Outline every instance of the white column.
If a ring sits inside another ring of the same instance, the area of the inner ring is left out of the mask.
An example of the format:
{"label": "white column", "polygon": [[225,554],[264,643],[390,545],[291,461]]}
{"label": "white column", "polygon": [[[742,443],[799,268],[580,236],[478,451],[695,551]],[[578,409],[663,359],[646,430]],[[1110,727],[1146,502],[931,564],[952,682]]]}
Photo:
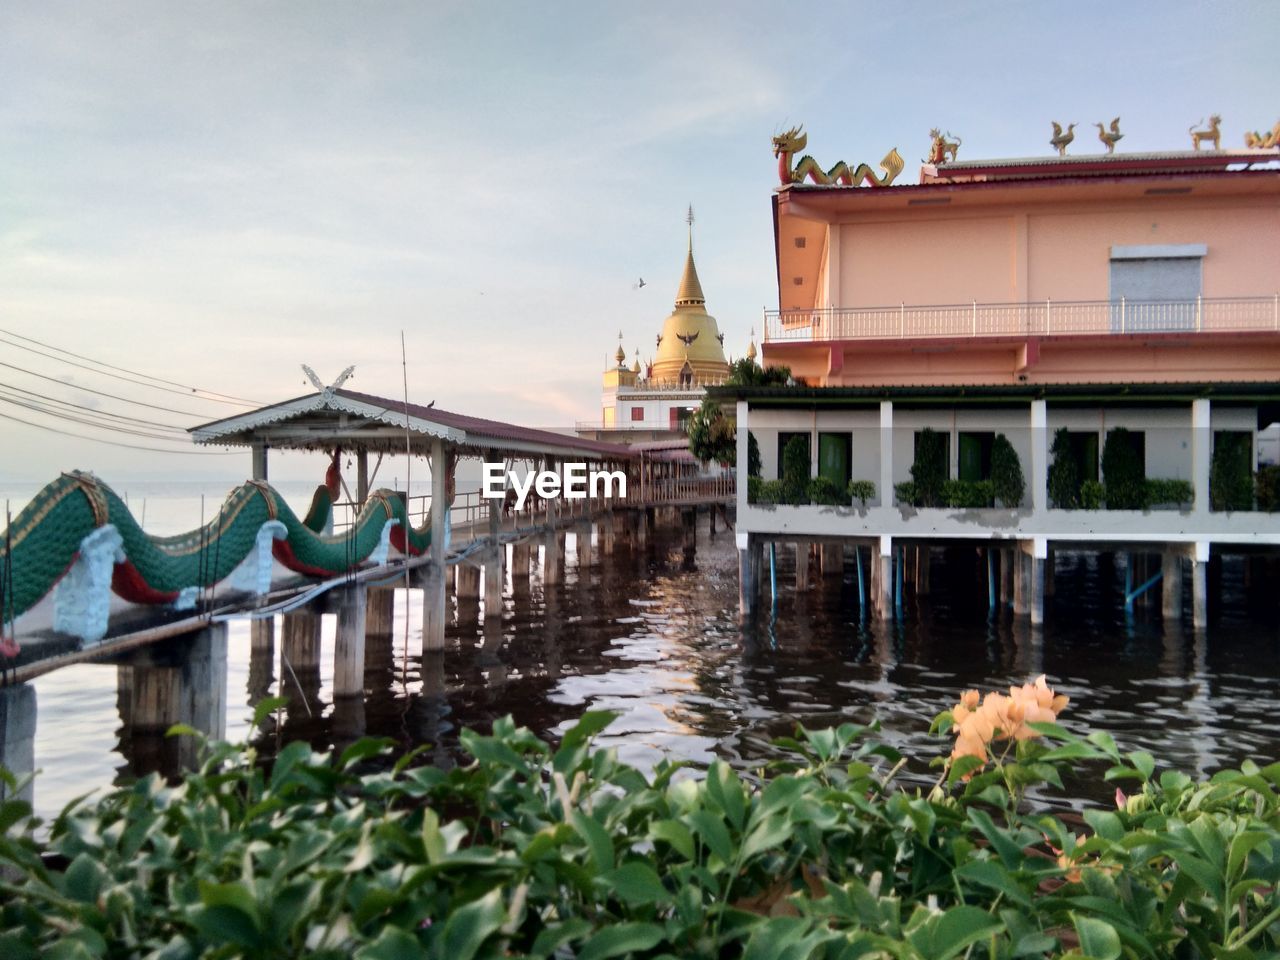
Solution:
{"label": "white column", "polygon": [[1031,440],[1031,498],[1033,511],[1038,514],[1048,508],[1047,490],[1048,458],[1049,450],[1047,420],[1047,407],[1045,399],[1032,400],[1030,412]]}
{"label": "white column", "polygon": [[252,479],[264,481],[268,480],[268,463],[267,448],[264,441],[256,441],[251,445],[252,459]]}
{"label": "white column", "polygon": [[882,506],[893,506],[893,401],[880,401],[880,468],[879,501]]}
{"label": "white column", "polygon": [[1192,593],[1192,606],[1193,628],[1202,629],[1207,626],[1208,614],[1207,603],[1207,571],[1210,554],[1210,543],[1203,541],[1199,541],[1194,544],[1191,567]]}
{"label": "white column", "polygon": [[738,400],[736,406],[737,451],[736,456],[736,489],[738,522],[741,523],[747,509],[748,482],[749,444],[748,401]]}
{"label": "white column", "polygon": [[1192,447],[1192,462],[1191,479],[1194,486],[1194,513],[1207,513],[1209,509],[1209,485],[1212,437],[1210,414],[1210,401],[1206,398],[1192,400],[1191,413]]}

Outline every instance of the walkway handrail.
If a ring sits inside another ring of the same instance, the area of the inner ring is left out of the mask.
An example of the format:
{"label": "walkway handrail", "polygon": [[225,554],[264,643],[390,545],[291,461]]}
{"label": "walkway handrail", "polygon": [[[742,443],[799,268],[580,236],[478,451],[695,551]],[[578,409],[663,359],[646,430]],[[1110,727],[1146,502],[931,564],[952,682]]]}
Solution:
{"label": "walkway handrail", "polygon": [[1113,334],[1255,332],[1280,331],[1280,294],[1269,296],[1175,300],[1039,301],[1007,303],[970,303],[939,305],[906,305],[848,308],[838,307],[798,310],[765,310],[765,342],[878,339],[959,338]]}

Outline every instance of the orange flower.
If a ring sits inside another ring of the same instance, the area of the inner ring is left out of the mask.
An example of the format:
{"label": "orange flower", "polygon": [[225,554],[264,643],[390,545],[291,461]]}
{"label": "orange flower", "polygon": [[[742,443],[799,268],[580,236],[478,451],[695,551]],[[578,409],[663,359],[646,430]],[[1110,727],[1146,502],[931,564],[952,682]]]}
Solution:
{"label": "orange flower", "polygon": [[993,691],[980,699],[977,690],[965,691],[952,711],[957,740],[951,759],[967,755],[976,756],[986,762],[988,745],[994,740],[1027,740],[1039,735],[1026,724],[1053,721],[1068,702],[1066,695],[1056,695],[1048,685],[1043,674],[1030,683],[1010,687],[1008,696]]}

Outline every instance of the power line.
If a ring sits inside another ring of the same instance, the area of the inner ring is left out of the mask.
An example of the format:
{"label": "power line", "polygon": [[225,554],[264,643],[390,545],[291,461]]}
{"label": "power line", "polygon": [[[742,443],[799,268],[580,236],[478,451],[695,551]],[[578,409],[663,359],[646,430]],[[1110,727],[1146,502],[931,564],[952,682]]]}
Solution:
{"label": "power line", "polygon": [[169,430],[186,436],[187,429],[179,425],[169,424],[129,416],[67,401],[22,388],[12,384],[0,383],[0,389],[10,390],[23,395],[63,406],[85,411],[99,416],[108,417],[138,425]]}
{"label": "power line", "polygon": [[82,440],[107,444],[116,447],[178,455],[223,456],[238,455],[236,451],[214,452],[195,450],[179,450],[149,447],[120,442],[113,440],[88,436],[34,423],[0,412],[0,418],[12,421],[45,431]]}
{"label": "power line", "polygon": [[[1,334],[41,346],[95,365],[156,382],[138,384],[156,389],[165,389],[155,384],[164,384],[182,389],[166,391],[183,395],[200,394],[199,399],[206,399],[211,401],[253,407],[261,406],[261,402],[253,401],[199,388],[121,367],[78,354],[53,345],[0,328]],[[48,357],[49,355],[22,345],[0,340],[12,346]],[[115,375],[87,367],[81,367],[109,377]],[[115,377],[133,383],[139,382],[121,377]],[[56,357],[49,357],[62,362],[71,363]],[[74,366],[82,366],[78,364],[70,364]]]}
{"label": "power line", "polygon": [[99,420],[51,409],[39,403],[16,399],[0,394],[0,403],[7,403],[63,420],[118,433],[169,442],[180,443],[184,442],[182,438],[149,431],[130,428],[118,424],[104,423]]}
{"label": "power line", "polygon": [[177,410],[172,408],[135,400],[76,384],[72,384],[65,381],[11,364],[0,361],[0,366],[83,392],[90,393],[131,404],[168,413],[183,415],[203,420],[209,415],[185,410]]}

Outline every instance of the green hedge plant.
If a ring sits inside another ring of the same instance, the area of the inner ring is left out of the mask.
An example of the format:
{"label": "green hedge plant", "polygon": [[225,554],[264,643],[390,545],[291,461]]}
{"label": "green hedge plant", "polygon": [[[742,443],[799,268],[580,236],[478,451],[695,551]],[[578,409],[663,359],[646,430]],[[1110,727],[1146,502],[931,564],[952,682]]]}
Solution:
{"label": "green hedge plant", "polygon": [[1003,434],[997,434],[993,441],[991,456],[991,483],[995,500],[1005,509],[1016,509],[1020,507],[1025,494],[1025,481],[1018,455],[1008,438]]}
{"label": "green hedge plant", "polygon": [[856,480],[850,480],[848,486],[847,493],[850,500],[857,500],[862,507],[866,507],[868,501],[876,497],[876,486],[874,482],[869,480]]}

